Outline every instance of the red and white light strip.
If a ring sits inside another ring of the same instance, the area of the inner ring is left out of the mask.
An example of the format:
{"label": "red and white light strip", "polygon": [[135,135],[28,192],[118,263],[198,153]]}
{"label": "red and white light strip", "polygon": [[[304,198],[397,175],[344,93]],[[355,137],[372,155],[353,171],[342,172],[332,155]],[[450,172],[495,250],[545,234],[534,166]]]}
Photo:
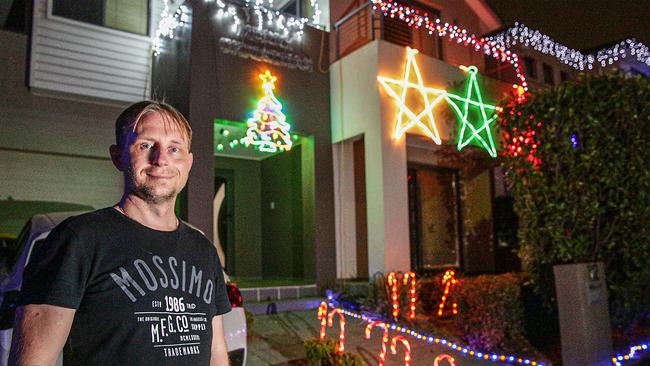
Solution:
{"label": "red and white light strip", "polygon": [[517,54],[509,50],[507,50],[505,46],[494,41],[489,41],[482,37],[478,37],[465,29],[445,22],[438,18],[430,18],[428,13],[422,11],[412,6],[404,4],[399,1],[387,1],[373,0],[373,10],[379,10],[386,16],[402,20],[409,26],[417,29],[424,28],[428,30],[430,35],[436,34],[440,37],[445,37],[452,41],[470,47],[476,51],[481,52],[494,58],[502,62],[511,64],[513,66],[516,76],[524,90],[528,90],[528,84],[524,75],[521,71]]}

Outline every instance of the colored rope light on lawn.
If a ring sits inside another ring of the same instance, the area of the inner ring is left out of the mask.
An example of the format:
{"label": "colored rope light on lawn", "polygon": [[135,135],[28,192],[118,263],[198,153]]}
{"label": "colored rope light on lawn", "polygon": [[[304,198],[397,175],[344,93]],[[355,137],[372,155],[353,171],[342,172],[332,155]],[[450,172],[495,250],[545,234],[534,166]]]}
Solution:
{"label": "colored rope light on lawn", "polygon": [[[448,93],[446,97],[450,105],[461,121],[461,129],[459,133],[457,149],[461,150],[473,141],[477,140],[493,158],[497,158],[497,153],[490,126],[497,117],[496,112],[499,108],[496,106],[483,103],[483,98],[478,84],[477,77],[478,69],[474,66],[467,67],[461,66],[460,68],[468,72],[468,77],[466,93],[464,98]],[[469,121],[468,116],[470,105],[478,107],[480,111],[480,120],[477,127]],[[461,108],[458,104],[462,104],[462,112]]]}
{"label": "colored rope light on lawn", "polygon": [[174,38],[174,31],[178,28],[183,26],[188,21],[188,11],[186,5],[180,5],[173,14],[170,12],[169,5],[167,0],[164,0],[164,7],[161,13],[159,23],[152,39],[152,49],[154,56],[158,56],[160,54],[162,47],[162,42],[165,37],[172,39]]}
{"label": "colored rope light on lawn", "polygon": [[399,1],[390,1],[372,0],[373,6],[373,10],[378,10],[385,16],[395,19],[399,19],[405,22],[408,26],[416,29],[423,28],[427,29],[430,35],[435,34],[440,37],[445,37],[458,44],[462,44],[472,49],[477,52],[481,52],[494,58],[503,63],[511,64],[514,69],[517,79],[522,87],[527,91],[528,85],[525,76],[521,71],[517,54],[509,50],[504,46],[495,41],[491,41],[484,38],[480,38],[464,29],[455,25],[444,22],[438,18],[430,18],[428,13],[420,10],[413,6],[407,5]]}
{"label": "colored rope light on lawn", "polygon": [[451,366],[456,366],[455,362],[455,358],[449,355],[445,354],[441,354],[437,356],[434,361],[434,366],[440,366],[440,362],[444,360],[448,362]]}
{"label": "colored rope light on lawn", "polygon": [[385,323],[379,321],[375,321],[368,324],[365,329],[365,335],[366,339],[370,339],[371,331],[374,327],[378,327],[383,329],[382,342],[382,346],[381,350],[379,354],[379,366],[384,366],[385,362],[387,350],[387,345],[389,341],[388,333],[388,329]]}
{"label": "colored rope light on lawn", "polygon": [[291,127],[286,121],[286,117],[282,110],[282,104],[278,101],[273,92],[277,78],[267,70],[264,74],[258,75],[263,82],[264,96],[258,101],[256,110],[253,113],[253,117],[249,118],[247,122],[248,128],[245,137],[240,141],[247,146],[252,145],[262,151],[268,152],[287,151],[291,149],[293,143],[289,131]]}
{"label": "colored rope light on lawn", "polygon": [[[442,284],[444,287],[443,296],[442,294],[440,305],[439,303],[437,315],[440,317],[442,317],[445,306],[451,290],[455,286],[461,284],[455,277],[455,270],[447,270],[444,274],[442,280]],[[455,315],[458,313],[457,307],[457,303],[453,301],[452,306],[452,314]]]}
{"label": "colored rope light on lawn", "polygon": [[638,345],[633,346],[629,348],[629,352],[627,354],[621,355],[620,354],[612,358],[612,363],[617,366],[622,366],[623,363],[633,360],[641,353],[647,352],[650,347],[650,343],[646,342],[647,343],[642,343]]}
{"label": "colored rope light on lawn", "polygon": [[[417,63],[415,59],[418,50],[407,47],[407,60],[403,80],[396,80],[381,76],[376,78],[399,106],[399,110],[394,134],[395,138],[399,138],[408,130],[415,126],[421,127],[419,128],[439,146],[442,142],[433,116],[432,109],[445,97],[446,90],[430,88],[425,86]],[[425,107],[416,115],[406,104],[407,90],[414,89],[418,91],[422,97]],[[411,68],[414,72],[418,83],[411,82]],[[426,117],[426,123],[422,121],[422,117]],[[404,121],[406,114],[408,121]]]}
{"label": "colored rope light on lawn", "polygon": [[590,54],[584,54],[578,50],[572,49],[555,41],[547,35],[517,22],[514,26],[498,34],[487,39],[508,48],[517,45],[527,48],[531,48],[541,53],[555,57],[560,62],[579,70],[592,69],[597,62],[603,67],[610,65],[619,60],[629,57],[634,57],[638,61],[650,66],[650,49],[644,44],[633,38],[624,40],[610,47],[602,49]]}
{"label": "colored rope light on lawn", "polygon": [[339,316],[340,323],[339,343],[336,348],[336,352],[340,354],[344,354],[345,331],[345,322],[344,313],[342,309],[336,308],[329,313],[328,320],[328,326],[331,327],[333,326],[333,319],[334,315],[338,314]]}
{"label": "colored rope light on lawn", "polygon": [[[477,351],[469,347],[457,344],[457,343],[416,330],[393,323],[384,322],[384,325],[390,330],[394,330],[417,339],[418,341],[425,342],[429,344],[438,344],[449,348],[471,358],[491,361],[495,363],[511,364],[537,366],[546,366],[546,364],[527,358],[517,356]],[[355,312],[338,307],[343,315],[369,323],[379,321],[377,316],[373,316]],[[335,308],[333,304],[329,306]]]}
{"label": "colored rope light on lawn", "polygon": [[405,364],[406,366],[410,366],[411,364],[411,349],[409,341],[403,336],[399,335],[394,337],[393,337],[391,341],[391,353],[395,355],[396,353],[397,355],[397,344],[398,342],[402,344],[404,346],[405,350],[405,354],[404,358]]}
{"label": "colored rope light on lawn", "polygon": [[320,321],[321,328],[320,329],[320,340],[324,340],[326,336],[327,319],[328,311],[328,305],[327,303],[323,301],[320,305],[318,309],[318,318]]}

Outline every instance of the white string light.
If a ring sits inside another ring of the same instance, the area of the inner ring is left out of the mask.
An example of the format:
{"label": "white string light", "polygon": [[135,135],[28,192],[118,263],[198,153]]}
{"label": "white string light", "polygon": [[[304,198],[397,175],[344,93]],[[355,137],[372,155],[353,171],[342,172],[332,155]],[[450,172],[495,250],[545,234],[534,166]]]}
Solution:
{"label": "white string light", "polygon": [[514,27],[509,28],[503,32],[491,37],[485,39],[496,42],[509,48],[518,44],[526,48],[531,48],[542,53],[556,57],[561,62],[574,68],[579,70],[592,69],[596,63],[603,67],[610,65],[619,60],[629,57],[634,57],[639,61],[650,66],[650,49],[644,44],[632,38],[622,41],[611,47],[602,49],[590,54],[585,54],[577,50],[568,47],[555,41],[547,35],[528,27],[521,23],[515,23]]}
{"label": "white string light", "polygon": [[161,13],[158,27],[152,40],[152,49],[155,56],[159,56],[162,46],[162,41],[165,36],[170,39],[174,39],[174,31],[179,27],[183,26],[188,21],[188,11],[185,5],[180,5],[174,13],[170,13],[169,5],[167,0],[163,0],[164,8]]}

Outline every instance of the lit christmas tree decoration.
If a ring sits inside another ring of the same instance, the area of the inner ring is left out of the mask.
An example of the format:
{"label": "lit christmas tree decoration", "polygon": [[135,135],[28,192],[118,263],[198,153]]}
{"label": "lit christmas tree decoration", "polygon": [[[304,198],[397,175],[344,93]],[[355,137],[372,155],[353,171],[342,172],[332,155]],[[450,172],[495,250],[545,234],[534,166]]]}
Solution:
{"label": "lit christmas tree decoration", "polygon": [[273,92],[277,78],[267,70],[264,74],[259,75],[263,82],[264,96],[258,101],[256,110],[253,113],[253,117],[248,119],[246,137],[242,138],[240,142],[247,146],[252,145],[262,151],[268,152],[287,151],[291,149],[293,142],[289,131],[291,126],[286,121],[286,117],[282,111],[282,104],[278,101]]}
{"label": "lit christmas tree decoration", "polygon": [[610,47],[602,49],[590,54],[584,54],[578,50],[572,49],[555,41],[547,35],[537,30],[532,29],[520,23],[515,23],[514,26],[494,36],[486,38],[487,40],[495,42],[508,48],[517,45],[527,48],[531,48],[537,51],[554,57],[560,62],[579,70],[592,69],[596,63],[603,67],[610,65],[621,59],[629,58],[634,58],[638,61],[650,66],[650,49],[644,44],[632,38],[620,42]]}
{"label": "lit christmas tree decoration", "polygon": [[[399,107],[394,136],[397,138],[401,137],[405,132],[415,126],[417,126],[439,146],[442,142],[432,112],[433,108],[444,98],[446,91],[441,89],[429,88],[425,86],[415,58],[418,50],[407,47],[407,60],[403,80],[396,80],[381,76],[376,77],[386,91],[395,101]],[[418,91],[422,98],[425,106],[422,111],[416,114],[406,105],[407,89],[414,89]],[[413,83],[411,80],[411,69],[415,74],[417,82]],[[421,120],[426,117],[426,123]]]}
{"label": "lit christmas tree decoration", "polygon": [[647,352],[650,347],[650,343],[646,342],[630,347],[628,353],[623,355],[619,354],[611,359],[614,366],[622,366],[622,364],[629,361],[634,360],[641,354]]}

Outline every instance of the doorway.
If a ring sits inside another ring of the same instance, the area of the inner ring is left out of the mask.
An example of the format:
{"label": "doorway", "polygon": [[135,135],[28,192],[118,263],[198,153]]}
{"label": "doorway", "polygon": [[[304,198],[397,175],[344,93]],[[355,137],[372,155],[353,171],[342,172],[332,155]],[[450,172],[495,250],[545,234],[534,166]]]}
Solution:
{"label": "doorway", "polygon": [[412,267],[418,271],[433,271],[451,267],[461,267],[461,248],[462,226],[459,187],[460,187],[459,171],[454,169],[409,164],[407,178],[408,184],[411,261]]}

